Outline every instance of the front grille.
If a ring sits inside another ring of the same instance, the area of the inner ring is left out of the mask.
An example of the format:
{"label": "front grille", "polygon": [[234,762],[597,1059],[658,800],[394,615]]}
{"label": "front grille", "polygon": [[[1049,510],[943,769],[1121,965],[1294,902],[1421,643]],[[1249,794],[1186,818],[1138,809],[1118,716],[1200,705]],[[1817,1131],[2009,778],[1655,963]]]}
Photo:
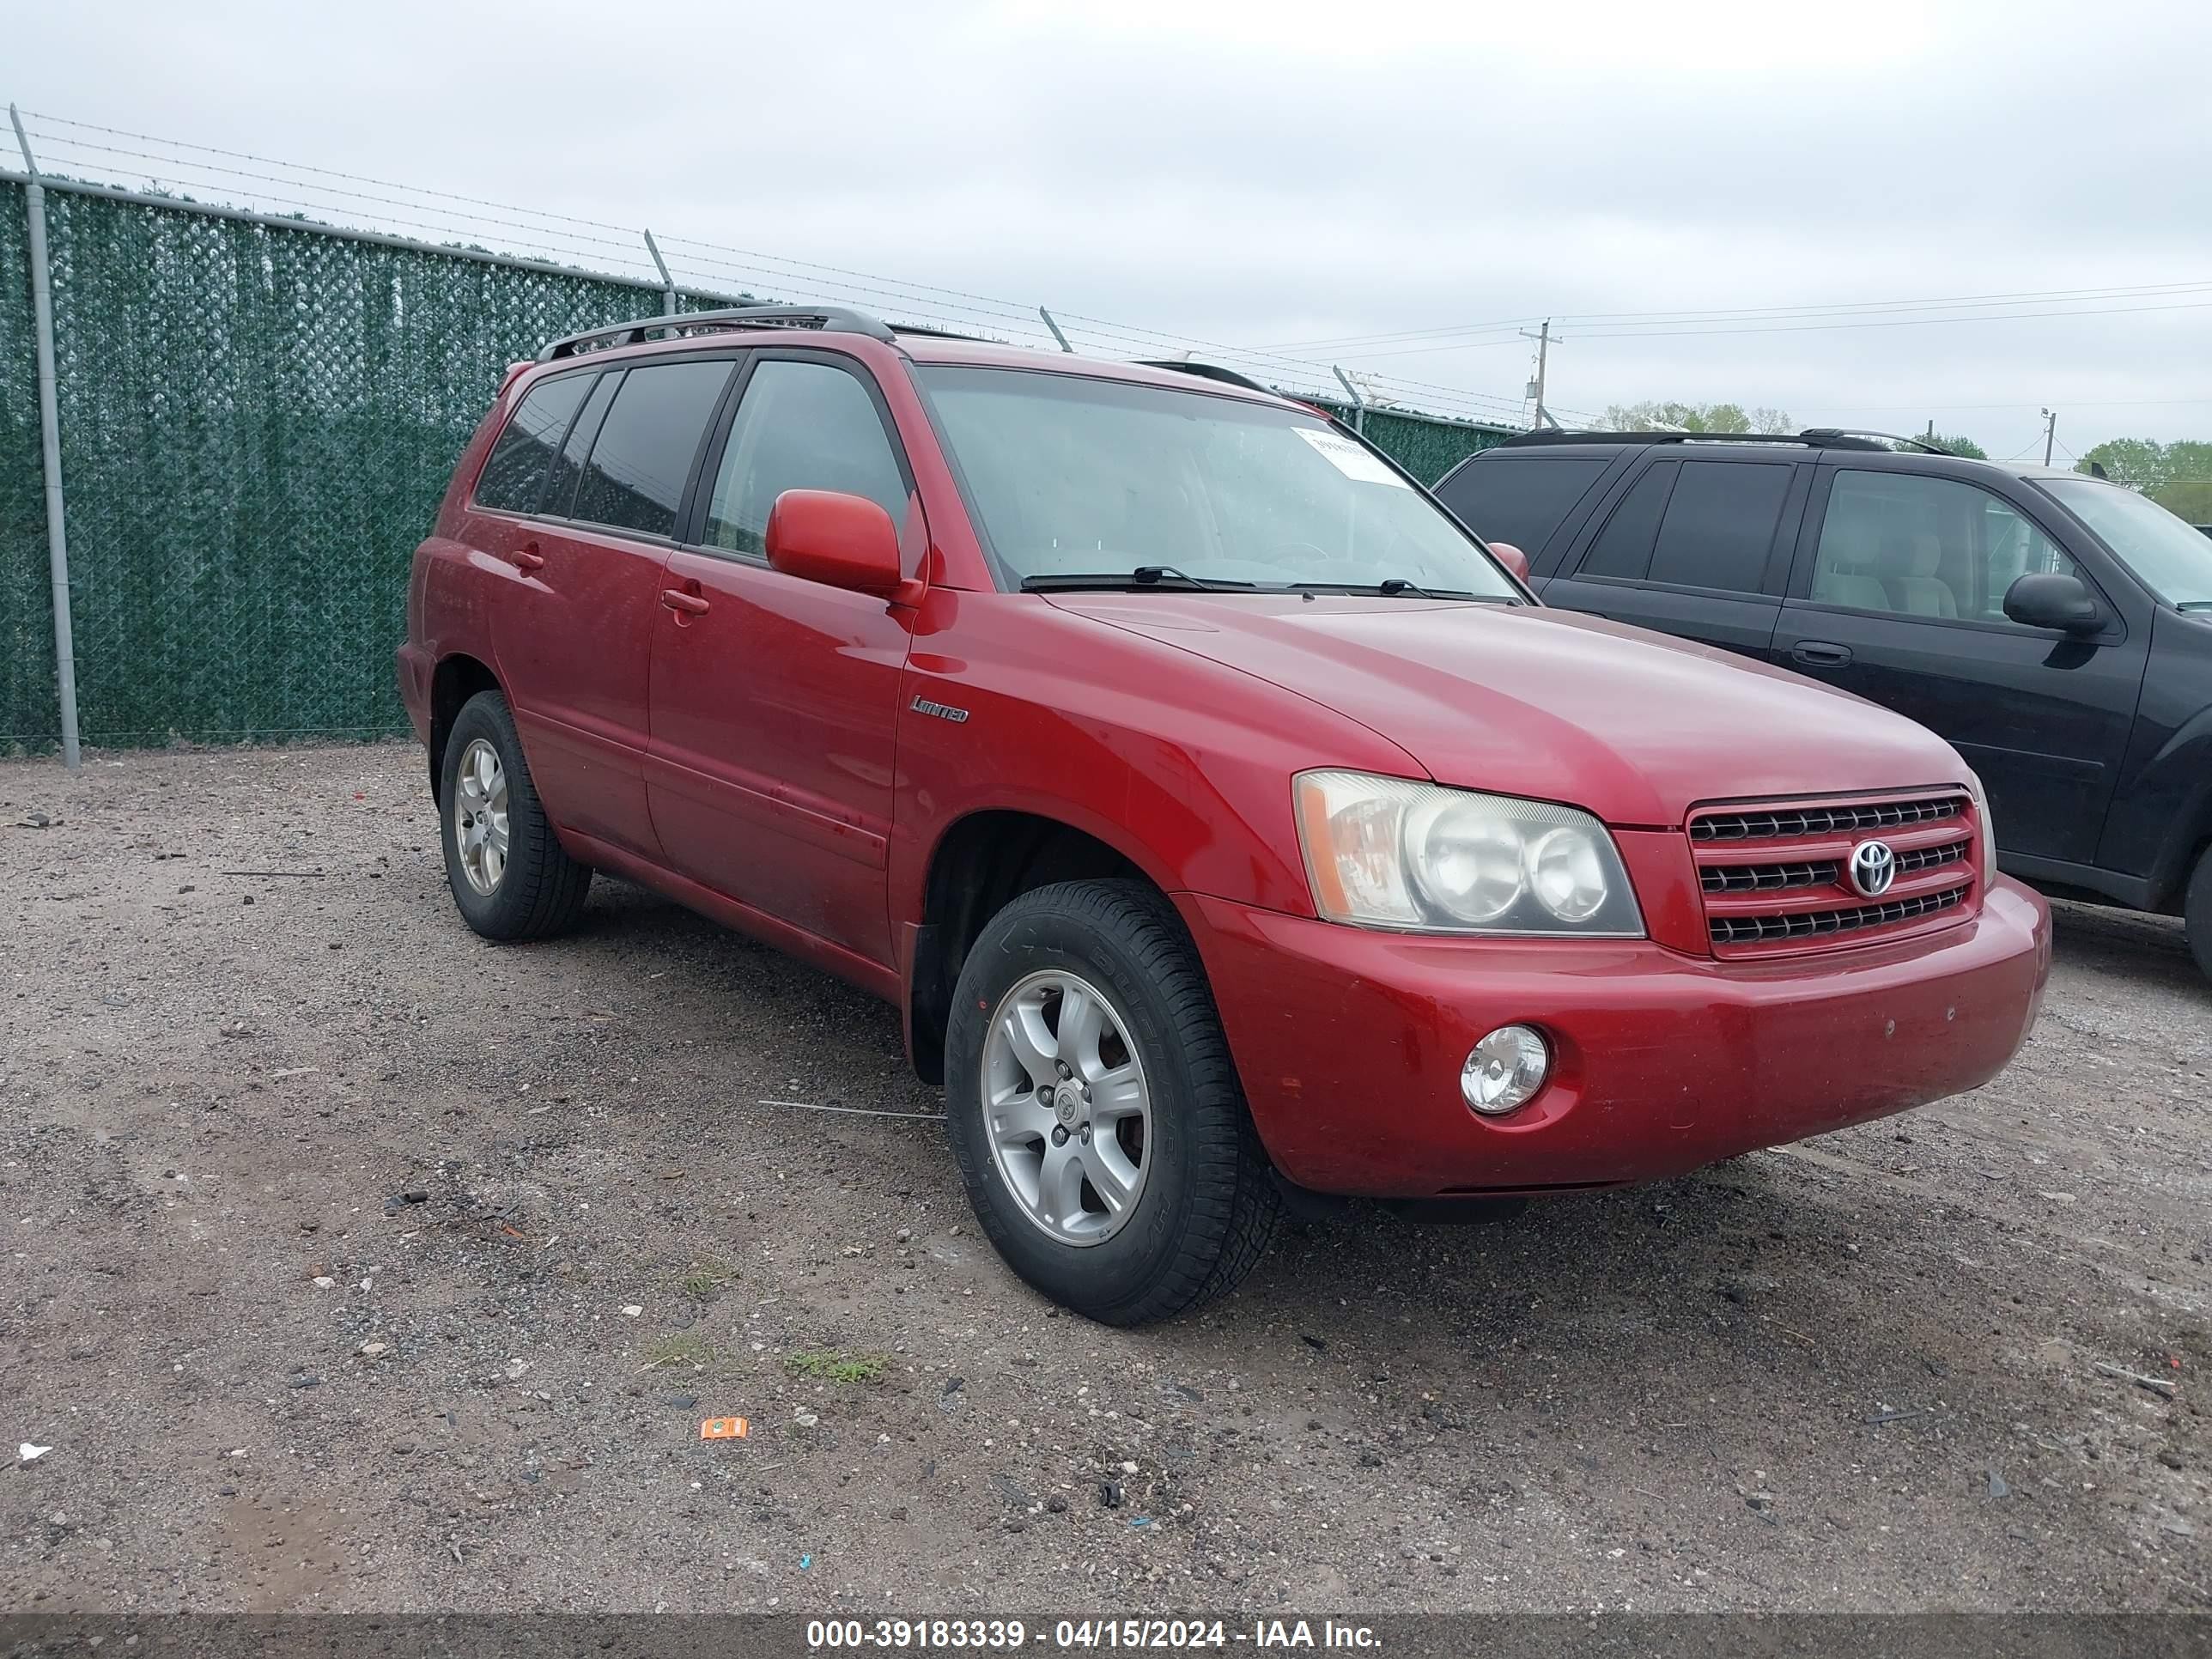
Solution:
{"label": "front grille", "polygon": [[1900,875],[1961,862],[1968,856],[1970,844],[1964,840],[1941,846],[1903,851],[1897,854],[1897,869]]}
{"label": "front grille", "polygon": [[1813,807],[1772,811],[1717,812],[1698,817],[1691,824],[1691,838],[1697,842],[1759,840],[1827,835],[1896,828],[1964,815],[1970,803],[1965,796],[1834,807]]}
{"label": "front grille", "polygon": [[1815,938],[1911,921],[1963,904],[1970,889],[1962,885],[1937,894],[1844,909],[1774,916],[1711,919],[1710,934],[1716,945]]}
{"label": "front grille", "polygon": [[1838,878],[1839,866],[1832,862],[1707,866],[1699,871],[1702,889],[1707,893],[1785,890],[1833,884]]}
{"label": "front grille", "polygon": [[[1897,796],[1743,806],[1733,804],[1691,811],[1686,829],[1705,909],[1709,941],[1716,956],[1767,956],[1844,947],[1946,926],[1972,915],[1978,903],[1980,831],[1972,798],[1959,792],[1926,792]],[[1891,884],[1871,896],[1853,884],[1853,856],[1869,841],[1881,841],[1894,855]]]}

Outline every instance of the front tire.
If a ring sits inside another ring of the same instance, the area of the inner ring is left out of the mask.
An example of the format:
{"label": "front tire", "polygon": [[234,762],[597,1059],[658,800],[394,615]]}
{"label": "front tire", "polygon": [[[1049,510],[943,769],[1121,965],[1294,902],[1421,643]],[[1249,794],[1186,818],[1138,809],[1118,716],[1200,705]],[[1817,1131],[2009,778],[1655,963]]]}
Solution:
{"label": "front tire", "polygon": [[1046,1297],[1105,1324],[1131,1326],[1170,1316],[1233,1288],[1264,1254],[1278,1217],[1279,1196],[1255,1134],[1203,970],[1175,912],[1155,890],[1136,881],[1059,883],[1021,896],[987,923],[960,972],[946,1042],[948,1131],[979,1224],[1012,1269]]}
{"label": "front tire", "polygon": [[501,692],[479,692],[463,707],[447,735],[439,797],[445,869],[457,908],[475,933],[497,942],[516,942],[546,938],[573,928],[583,908],[592,871],[570,858],[562,847],[538,797],[507,701]]}
{"label": "front tire", "polygon": [[2185,909],[2186,936],[2198,967],[2208,978],[2212,978],[2212,845],[2209,845],[2201,852],[2186,893]]}

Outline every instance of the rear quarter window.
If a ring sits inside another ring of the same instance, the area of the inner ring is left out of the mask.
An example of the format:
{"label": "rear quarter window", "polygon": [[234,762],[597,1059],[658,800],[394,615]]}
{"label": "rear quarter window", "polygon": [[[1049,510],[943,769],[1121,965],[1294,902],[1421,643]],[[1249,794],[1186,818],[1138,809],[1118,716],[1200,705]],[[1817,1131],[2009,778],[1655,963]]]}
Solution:
{"label": "rear quarter window", "polygon": [[596,374],[577,374],[549,379],[531,389],[510,418],[477,479],[473,498],[477,506],[490,509],[526,514],[536,511],[549,464],[560,446]]}
{"label": "rear quarter window", "polygon": [[1480,537],[1511,544],[1534,557],[1613,462],[1611,457],[1514,454],[1473,460],[1455,471],[1439,489],[1439,499]]}

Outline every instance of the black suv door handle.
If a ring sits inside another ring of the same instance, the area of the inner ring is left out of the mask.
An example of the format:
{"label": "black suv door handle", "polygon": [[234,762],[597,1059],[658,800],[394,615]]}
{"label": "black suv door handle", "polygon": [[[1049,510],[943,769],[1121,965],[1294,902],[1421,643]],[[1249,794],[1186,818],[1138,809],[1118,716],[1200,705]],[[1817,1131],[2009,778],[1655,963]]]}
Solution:
{"label": "black suv door handle", "polygon": [[1802,641],[1793,646],[1790,654],[1796,662],[1808,666],[1837,667],[1849,665],[1854,659],[1850,647],[1835,643],[1814,641]]}

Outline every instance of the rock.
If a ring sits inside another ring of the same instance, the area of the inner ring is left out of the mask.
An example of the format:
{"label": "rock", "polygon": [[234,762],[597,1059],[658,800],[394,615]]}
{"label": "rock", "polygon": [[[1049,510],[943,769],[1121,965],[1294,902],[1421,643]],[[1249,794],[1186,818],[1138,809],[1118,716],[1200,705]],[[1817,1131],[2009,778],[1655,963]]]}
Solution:
{"label": "rock", "polygon": [[388,1352],[388,1345],[380,1341],[370,1341],[362,1344],[357,1351],[361,1356],[374,1359]]}
{"label": "rock", "polygon": [[319,1375],[312,1375],[295,1376],[290,1381],[289,1386],[296,1389],[311,1389],[321,1386],[322,1379]]}
{"label": "rock", "polygon": [[685,1393],[672,1391],[662,1395],[661,1399],[663,1404],[674,1408],[688,1410],[696,1406],[697,1401],[694,1395]]}
{"label": "rock", "polygon": [[1101,1480],[1098,1489],[1098,1496],[1101,1505],[1111,1509],[1118,1509],[1122,1505],[1124,1499],[1123,1489],[1120,1482],[1110,1480]]}
{"label": "rock", "polygon": [[1301,1340],[1317,1352],[1326,1352],[1328,1345],[1325,1339],[1311,1334],[1301,1334]]}
{"label": "rock", "polygon": [[2159,1450],[2156,1455],[2157,1462],[2169,1469],[2179,1470],[2184,1467],[2184,1462],[2179,1454],[2170,1449]]}
{"label": "rock", "polygon": [[624,1317],[635,1318],[641,1316],[644,1310],[641,1304],[629,1304],[623,1307],[621,1312]]}
{"label": "rock", "polygon": [[1763,1491],[1747,1494],[1745,1500],[1748,1507],[1755,1510],[1764,1511],[1771,1509],[1775,1500],[1773,1493]]}
{"label": "rock", "polygon": [[330,1290],[335,1288],[336,1282],[333,1278],[326,1274],[315,1276],[312,1282],[314,1287],[322,1290]]}
{"label": "rock", "polygon": [[1380,1455],[1371,1450],[1364,1452],[1360,1455],[1358,1461],[1361,1466],[1372,1468],[1382,1467],[1382,1460]]}
{"label": "rock", "polygon": [[411,1455],[416,1449],[416,1443],[411,1439],[401,1438],[393,1440],[391,1443],[391,1450],[397,1455]]}
{"label": "rock", "polygon": [[1065,1513],[1068,1508],[1067,1499],[1062,1495],[1055,1493],[1048,1497],[1045,1502],[1046,1510],[1053,1513]]}
{"label": "rock", "polygon": [[794,1420],[798,1426],[804,1428],[811,1428],[817,1425],[819,1419],[818,1415],[813,1413],[802,1410],[795,1414]]}
{"label": "rock", "polygon": [[912,1236],[910,1229],[903,1227],[897,1230],[896,1236],[896,1242],[901,1244],[905,1244],[910,1243]]}

